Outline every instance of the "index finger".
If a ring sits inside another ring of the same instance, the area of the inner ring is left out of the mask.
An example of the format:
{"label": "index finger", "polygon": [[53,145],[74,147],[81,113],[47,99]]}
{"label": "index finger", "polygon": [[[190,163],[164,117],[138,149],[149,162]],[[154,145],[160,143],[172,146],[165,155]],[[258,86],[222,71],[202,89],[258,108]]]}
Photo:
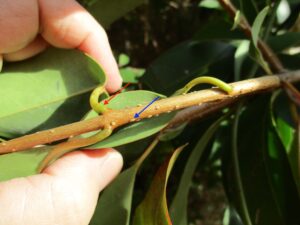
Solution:
{"label": "index finger", "polygon": [[102,67],[105,73],[108,77],[108,82],[106,87],[109,92],[115,92],[120,88],[122,81],[118,68],[118,67],[113,55],[106,32],[92,16],[78,3],[74,0],[39,0],[40,7],[40,20],[41,34],[45,40],[56,47],[65,48],[77,48],[93,57]]}

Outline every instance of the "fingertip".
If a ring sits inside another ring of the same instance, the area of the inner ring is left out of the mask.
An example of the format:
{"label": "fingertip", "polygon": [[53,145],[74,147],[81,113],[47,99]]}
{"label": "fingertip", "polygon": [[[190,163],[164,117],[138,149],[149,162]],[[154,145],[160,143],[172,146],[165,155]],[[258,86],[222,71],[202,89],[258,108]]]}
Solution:
{"label": "fingertip", "polygon": [[0,73],[2,71],[3,63],[3,57],[0,53]]}
{"label": "fingertip", "polygon": [[106,89],[109,93],[113,93],[116,92],[121,89],[123,81],[123,80],[119,72],[120,71],[116,71],[114,74],[110,75],[108,73],[107,77],[108,75],[108,81],[106,85]]}

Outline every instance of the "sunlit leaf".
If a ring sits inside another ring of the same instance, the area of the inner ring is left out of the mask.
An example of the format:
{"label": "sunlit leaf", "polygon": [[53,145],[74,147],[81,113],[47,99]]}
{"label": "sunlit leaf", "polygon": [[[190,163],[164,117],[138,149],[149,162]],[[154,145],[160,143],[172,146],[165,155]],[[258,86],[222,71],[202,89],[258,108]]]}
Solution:
{"label": "sunlit leaf", "polygon": [[130,63],[130,59],[128,55],[124,54],[120,54],[119,57],[118,61],[119,67],[123,67],[129,64]]}
{"label": "sunlit leaf", "polygon": [[199,3],[199,7],[201,7],[211,9],[222,9],[222,8],[218,1],[216,0],[204,0]]}

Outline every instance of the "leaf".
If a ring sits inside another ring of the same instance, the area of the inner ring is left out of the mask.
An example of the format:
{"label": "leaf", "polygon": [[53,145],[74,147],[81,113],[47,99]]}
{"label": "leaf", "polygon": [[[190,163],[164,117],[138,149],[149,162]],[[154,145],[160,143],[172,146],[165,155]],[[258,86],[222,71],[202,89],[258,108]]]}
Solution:
{"label": "leaf", "polygon": [[144,0],[109,0],[111,1],[103,0],[98,0],[90,7],[88,7],[89,12],[99,21],[101,25],[107,28],[108,27],[115,21],[123,16],[127,13],[145,2]]}
{"label": "leaf", "polygon": [[289,32],[287,33],[275,36],[271,36],[268,40],[268,43],[272,50],[276,52],[281,52],[286,49],[296,46],[298,46],[300,42],[300,32]]}
{"label": "leaf", "polygon": [[195,147],[192,151],[187,161],[183,172],[181,176],[179,186],[175,195],[172,203],[170,209],[170,214],[174,225],[187,225],[188,223],[187,217],[188,199],[189,190],[192,183],[192,179],[201,157],[203,152],[219,127],[221,123],[227,115],[221,117],[212,124],[203,135],[197,143]]}
{"label": "leaf", "polygon": [[223,219],[223,225],[243,225],[243,224],[238,214],[234,208],[229,206],[227,206],[225,211]]}
{"label": "leaf", "polygon": [[169,159],[165,161],[156,174],[148,191],[144,199],[136,209],[133,221],[133,225],[158,225],[156,224],[165,225],[171,225],[172,223],[169,216],[167,204],[166,193],[166,188],[169,176],[175,162],[177,158],[185,146],[185,145],[175,150],[175,151]]}
{"label": "leaf", "polygon": [[248,40],[243,40],[245,41],[241,41],[235,53],[234,59],[235,57],[234,71],[235,77],[235,81],[239,81],[241,76],[242,66],[245,60],[248,55],[249,51],[250,43]]}
{"label": "leaf", "polygon": [[125,67],[127,68],[122,68],[121,67],[120,72],[123,79],[123,82],[128,83],[138,83],[138,79],[144,75],[145,69],[129,67]]}
{"label": "leaf", "polygon": [[0,157],[0,182],[20,177],[24,177],[36,174],[36,170],[39,164],[43,159],[46,155],[50,149],[49,145],[44,147],[40,147],[25,151],[26,152],[19,152],[2,155]]}
{"label": "leaf", "polygon": [[152,142],[135,164],[128,169],[122,172],[104,191],[100,197],[96,208],[95,213],[90,225],[108,225],[106,224],[115,225],[129,225],[132,204],[133,190],[137,172],[144,161],[153,150],[159,142],[158,139],[154,139]]}
{"label": "leaf", "polygon": [[50,49],[37,57],[21,62],[6,64],[3,70],[0,74],[0,98],[0,131],[5,137],[10,138],[45,129],[78,121],[89,108],[88,101],[88,95],[97,85],[105,83],[105,76],[100,67],[96,62],[79,51],[71,50],[66,50]]}
{"label": "leaf", "polygon": [[232,30],[231,31],[232,25],[232,23],[231,23],[222,17],[218,16],[220,17],[214,17],[209,21],[206,23],[204,23],[200,30],[195,33],[194,38],[195,39],[199,41],[206,41],[211,40],[209,41],[216,40],[237,40],[246,39],[246,37],[242,31],[238,29]]}
{"label": "leaf", "polygon": [[[88,147],[89,149],[93,149],[110,147],[114,147],[122,145],[142,139],[154,134],[164,128],[173,117],[175,113],[161,115],[150,119],[145,119],[141,121],[130,124],[121,128],[115,132],[108,138],[98,143]],[[152,101],[156,97],[165,97],[161,95],[153,92],[147,91],[128,91],[130,92],[125,92],[118,95],[108,104],[108,107],[112,109],[122,109],[126,107],[132,107],[141,104],[145,105]],[[94,112],[90,112],[85,119],[91,118],[94,116],[98,116]]]}
{"label": "leaf", "polygon": [[298,212],[300,211],[299,198],[284,151],[283,147],[270,124],[269,109],[269,96],[262,96],[248,104],[247,109],[242,112],[238,128],[235,132],[239,135],[237,136],[238,162],[238,173],[240,174],[242,189],[237,189],[237,182],[236,178],[233,174],[233,160],[223,161],[227,166],[223,173],[226,174],[225,179],[225,184],[230,203],[234,205],[242,218],[245,218],[239,197],[239,191],[243,191],[245,198],[244,207],[248,210],[252,224],[262,225],[267,224],[281,225],[286,224],[297,224]]}
{"label": "leaf", "polygon": [[129,64],[130,63],[130,59],[128,55],[124,54],[120,54],[119,57],[118,61],[119,67],[123,67]]}
{"label": "leaf", "polygon": [[296,183],[299,195],[300,197],[300,188],[299,159],[299,140],[298,136],[299,134],[299,130],[296,126],[292,114],[292,110],[291,103],[284,93],[279,93],[278,95],[274,95],[271,102],[272,124],[281,142],[284,147],[291,168],[295,183]]}
{"label": "leaf", "polygon": [[199,3],[199,7],[201,7],[211,9],[220,9],[218,10],[222,9],[222,8],[218,1],[216,0],[204,0]]}
{"label": "leaf", "polygon": [[133,166],[128,169],[122,172],[104,191],[100,197],[93,218],[89,225],[129,225],[130,214],[131,212],[132,199],[135,179],[138,168],[137,166]]}
{"label": "leaf", "polygon": [[242,17],[243,19],[243,14],[242,16],[241,11],[238,10],[236,13],[235,17],[234,18],[234,23],[231,29],[231,30],[235,30],[239,25],[241,21]]}
{"label": "leaf", "polygon": [[[208,69],[216,62],[224,60],[224,58],[231,56],[233,48],[232,46],[219,42],[200,42],[189,40],[174,47],[162,55],[149,66],[141,80],[141,81],[147,85],[153,90],[163,94],[170,95],[183,86],[192,79],[197,77],[203,74],[207,74]],[[224,67],[221,74],[222,80],[226,80],[226,75],[224,75]],[[175,76],[178,79],[174,79]],[[224,61],[222,63],[224,66]]]}
{"label": "leaf", "polygon": [[257,45],[261,28],[266,17],[269,11],[270,7],[268,6],[267,6],[260,12],[259,13],[255,19],[252,28],[252,40],[255,47],[257,48]]}

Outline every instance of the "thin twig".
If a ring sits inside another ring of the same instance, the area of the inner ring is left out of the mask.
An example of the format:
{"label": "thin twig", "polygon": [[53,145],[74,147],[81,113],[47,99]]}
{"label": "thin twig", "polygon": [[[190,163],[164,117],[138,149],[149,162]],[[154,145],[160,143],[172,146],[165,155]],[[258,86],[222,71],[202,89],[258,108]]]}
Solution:
{"label": "thin twig", "polygon": [[5,142],[0,143],[0,154],[8,153],[12,152],[25,150],[33,147],[37,145],[51,143],[55,141],[62,140],[70,137],[97,130],[110,126],[113,129],[129,123],[137,121],[164,113],[166,113],[193,106],[202,105],[205,103],[218,101],[220,104],[231,99],[238,99],[244,96],[256,94],[263,91],[267,91],[281,87],[281,81],[292,82],[296,82],[300,81],[300,70],[280,75],[266,76],[258,78],[241,81],[229,84],[233,87],[233,91],[229,95],[216,88],[208,89],[195,92],[184,95],[176,96],[157,101],[141,114],[139,119],[134,119],[135,113],[143,109],[144,106],[140,106],[119,110],[109,110],[101,116],[87,120],[78,122],[28,135]]}

